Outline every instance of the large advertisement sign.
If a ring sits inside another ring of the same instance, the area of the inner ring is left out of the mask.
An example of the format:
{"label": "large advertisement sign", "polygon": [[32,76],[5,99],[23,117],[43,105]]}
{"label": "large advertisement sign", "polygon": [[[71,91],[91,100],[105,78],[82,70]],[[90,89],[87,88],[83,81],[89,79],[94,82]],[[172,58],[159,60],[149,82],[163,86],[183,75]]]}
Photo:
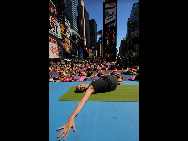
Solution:
{"label": "large advertisement sign", "polygon": [[59,53],[58,48],[57,41],[51,38],[49,38],[49,58],[59,58]]}
{"label": "large advertisement sign", "polygon": [[71,53],[71,51],[70,40],[66,38],[65,39],[65,50],[67,53]]}
{"label": "large advertisement sign", "polygon": [[61,32],[61,27],[59,22],[54,18],[50,15],[49,16],[49,33],[61,39],[62,39]]}
{"label": "large advertisement sign", "polygon": [[107,58],[115,59],[116,51],[115,53],[116,48],[116,44],[117,24],[117,1],[115,0],[105,0],[105,3],[103,5],[103,17],[104,17],[103,21],[104,23],[103,28],[104,34],[103,32],[104,42],[103,41],[104,48],[104,57]]}
{"label": "large advertisement sign", "polygon": [[51,12],[52,13],[56,15],[57,15],[56,7],[55,6],[51,0],[49,2],[49,8]]}
{"label": "large advertisement sign", "polygon": [[[117,25],[116,21],[117,19],[116,10],[117,12],[116,5],[116,0],[107,0],[105,1],[104,18],[105,18],[104,21],[105,26],[104,41],[105,48],[108,50],[109,49],[113,49],[111,48],[115,49],[116,43],[116,29]],[[115,47],[112,47],[113,46]]]}
{"label": "large advertisement sign", "polygon": [[78,51],[78,58],[83,58],[83,51],[81,47],[80,47]]}
{"label": "large advertisement sign", "polygon": [[116,2],[116,0],[105,0],[105,4],[112,3]]}
{"label": "large advertisement sign", "polygon": [[66,32],[65,27],[61,24],[60,23],[61,31],[61,35],[62,33],[65,37],[66,36]]}
{"label": "large advertisement sign", "polygon": [[67,38],[70,38],[71,33],[70,28],[70,22],[66,17],[65,15],[65,22],[66,30],[66,34]]}
{"label": "large advertisement sign", "polygon": [[107,3],[109,4],[105,4],[105,8],[111,8],[116,6],[116,3]]}
{"label": "large advertisement sign", "polygon": [[114,9],[106,9],[105,12],[105,24],[107,28],[110,27],[115,27],[116,25],[116,8],[112,8]]}
{"label": "large advertisement sign", "polygon": [[106,41],[105,45],[109,46],[113,45],[117,45],[115,44],[116,42],[116,38],[115,33],[116,35],[115,30],[115,28],[108,28],[106,32],[106,38],[105,36]]}

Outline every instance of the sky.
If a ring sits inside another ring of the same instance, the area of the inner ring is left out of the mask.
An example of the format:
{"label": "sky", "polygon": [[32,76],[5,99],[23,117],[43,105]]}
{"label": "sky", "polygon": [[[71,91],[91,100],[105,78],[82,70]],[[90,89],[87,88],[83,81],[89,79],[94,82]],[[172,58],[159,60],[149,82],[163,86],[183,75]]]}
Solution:
{"label": "sky", "polygon": [[[139,0],[118,0],[117,5],[117,44],[116,48],[117,48],[119,54],[119,49],[121,41],[122,40],[126,37],[127,29],[127,21],[129,17],[130,19],[130,15],[133,4],[139,2]],[[83,0],[85,6],[89,14],[89,20],[94,19],[96,21],[97,27],[97,31],[102,30],[103,28],[103,2],[105,2],[105,0]],[[102,35],[97,35],[97,42],[100,37]],[[77,1],[77,6],[78,4],[78,0]],[[78,16],[78,13],[77,14]]]}

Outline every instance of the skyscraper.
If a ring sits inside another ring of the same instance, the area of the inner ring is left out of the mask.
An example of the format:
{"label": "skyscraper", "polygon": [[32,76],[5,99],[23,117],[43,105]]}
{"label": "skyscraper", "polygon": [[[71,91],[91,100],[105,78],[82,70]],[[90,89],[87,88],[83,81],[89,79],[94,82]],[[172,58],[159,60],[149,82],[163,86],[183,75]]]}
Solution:
{"label": "skyscraper", "polygon": [[[78,32],[85,45],[85,46],[88,50],[90,47],[90,36],[89,21],[89,14],[86,8],[85,8],[83,0],[78,0],[78,8],[77,6],[78,14]],[[86,52],[86,55],[84,55],[85,53],[84,54],[85,49],[83,51],[83,57],[85,57],[85,58],[89,56]]]}
{"label": "skyscraper", "polygon": [[85,22],[85,29],[86,43],[86,48],[89,49],[90,47],[90,34],[89,21],[89,14],[85,6],[84,8],[85,12],[84,10]]}
{"label": "skyscraper", "polygon": [[84,42],[86,46],[85,33],[85,23],[84,12],[85,12],[84,8],[84,4],[83,0],[78,0],[78,8],[77,6],[78,14],[78,25],[79,29],[78,27],[78,32],[80,35],[83,40],[84,38]]}
{"label": "skyscraper", "polygon": [[139,1],[138,3],[134,3],[130,14],[130,18],[128,18],[127,25],[127,36],[126,34],[127,40],[127,57],[139,57]]}
{"label": "skyscraper", "polygon": [[76,8],[76,0],[66,0],[66,7],[64,11],[66,15],[67,15],[70,20],[70,24],[71,24],[70,28],[76,31],[77,32],[78,32],[77,23]]}
{"label": "skyscraper", "polygon": [[96,49],[95,44],[97,41],[97,34],[96,36],[97,32],[97,25],[94,19],[90,20],[89,19],[90,33],[90,49],[92,49],[92,47],[95,47]]}
{"label": "skyscraper", "polygon": [[90,20],[89,19],[90,33],[90,48],[92,51],[92,56],[96,56],[96,51],[97,47],[96,49],[97,37],[97,25],[94,19]]}

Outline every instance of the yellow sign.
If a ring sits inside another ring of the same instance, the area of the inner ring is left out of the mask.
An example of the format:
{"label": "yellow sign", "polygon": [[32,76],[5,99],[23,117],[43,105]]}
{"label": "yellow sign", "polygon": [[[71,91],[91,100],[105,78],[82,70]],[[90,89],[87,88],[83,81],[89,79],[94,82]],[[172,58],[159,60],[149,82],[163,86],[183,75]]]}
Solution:
{"label": "yellow sign", "polygon": [[65,31],[65,27],[63,27],[60,23],[61,29],[61,33],[66,36],[66,33],[64,33]]}
{"label": "yellow sign", "polygon": [[65,39],[65,51],[68,53],[70,53],[70,48],[71,50],[70,44],[70,40],[66,38]]}

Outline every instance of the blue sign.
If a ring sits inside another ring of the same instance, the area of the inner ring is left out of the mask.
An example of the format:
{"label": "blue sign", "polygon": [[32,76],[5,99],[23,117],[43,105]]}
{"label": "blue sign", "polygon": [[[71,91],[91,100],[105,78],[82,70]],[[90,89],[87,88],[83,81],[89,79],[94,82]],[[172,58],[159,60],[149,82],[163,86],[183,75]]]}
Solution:
{"label": "blue sign", "polygon": [[80,47],[78,51],[78,58],[83,58],[83,49]]}

